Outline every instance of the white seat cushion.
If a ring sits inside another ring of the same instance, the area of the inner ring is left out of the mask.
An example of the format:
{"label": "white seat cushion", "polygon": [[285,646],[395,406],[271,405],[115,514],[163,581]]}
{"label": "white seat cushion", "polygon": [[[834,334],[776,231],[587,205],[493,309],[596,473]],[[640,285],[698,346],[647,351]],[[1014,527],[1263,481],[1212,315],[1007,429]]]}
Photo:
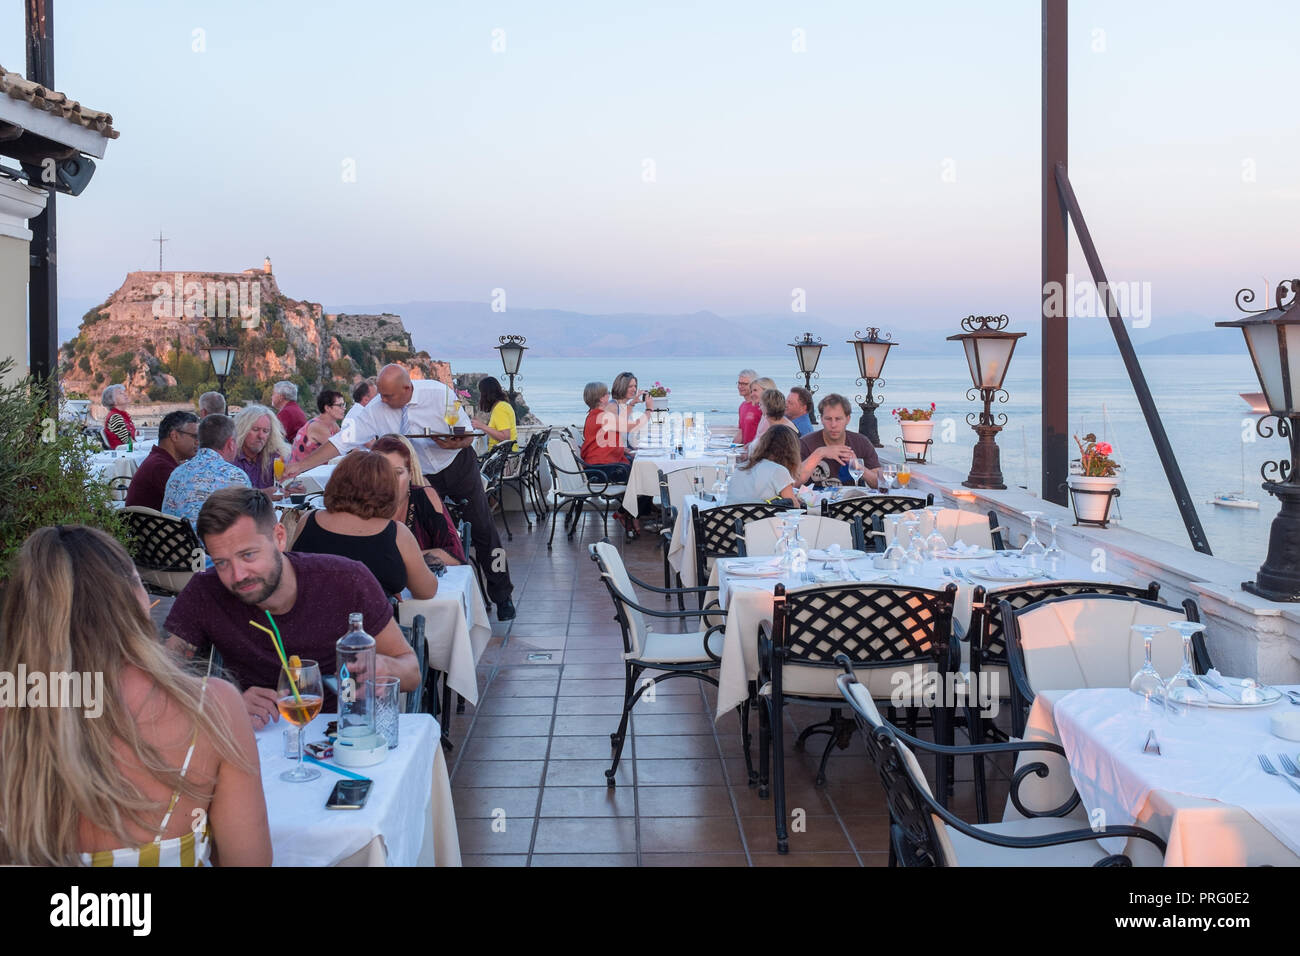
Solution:
{"label": "white seat cushion", "polygon": [[[1098,841],[1093,840],[1034,849],[1023,849],[999,846],[983,842],[944,825],[944,829],[955,858],[949,861],[950,865],[973,866],[1062,867],[1091,866],[1110,854]],[[978,829],[1005,836],[1023,837],[1040,836],[1081,828],[1077,820],[1052,818],[1032,818],[982,825]]]}
{"label": "white seat cushion", "polygon": [[[644,654],[624,654],[625,659],[631,658],[651,663],[685,663],[709,661],[711,659],[704,653],[703,631],[677,634],[648,631],[645,636]],[[715,655],[721,656],[724,637],[722,631],[716,631],[709,637],[709,646]]]}
{"label": "white seat cushion", "polygon": [[[920,660],[886,668],[872,668],[858,666],[855,671],[856,678],[875,700],[890,700],[897,691],[906,698],[912,696],[914,667],[920,666],[922,676],[937,670],[932,662]],[[839,666],[819,667],[807,665],[787,664],[781,670],[784,695],[844,700],[835,679],[843,672]],[[770,684],[765,684],[759,693],[771,694]],[[923,687],[914,689],[919,695]],[[902,706],[908,706],[905,699]]]}

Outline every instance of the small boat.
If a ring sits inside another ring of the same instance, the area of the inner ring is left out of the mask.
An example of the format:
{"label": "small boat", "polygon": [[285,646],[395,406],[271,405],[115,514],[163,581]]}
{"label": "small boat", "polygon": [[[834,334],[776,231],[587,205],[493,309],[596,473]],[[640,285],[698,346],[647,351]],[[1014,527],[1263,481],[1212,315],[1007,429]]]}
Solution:
{"label": "small boat", "polygon": [[1258,510],[1260,506],[1258,502],[1239,492],[1224,492],[1211,499],[1211,503],[1221,507]]}
{"label": "small boat", "polygon": [[1254,393],[1239,393],[1240,397],[1250,405],[1251,412],[1257,414],[1265,414],[1269,411],[1263,392],[1256,392]]}

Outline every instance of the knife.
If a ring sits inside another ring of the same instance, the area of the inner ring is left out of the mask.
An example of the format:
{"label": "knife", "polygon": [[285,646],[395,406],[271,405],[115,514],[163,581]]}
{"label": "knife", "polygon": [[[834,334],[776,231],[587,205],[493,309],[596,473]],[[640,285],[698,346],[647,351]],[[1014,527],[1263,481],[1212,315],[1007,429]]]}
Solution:
{"label": "knife", "polygon": [[1218,691],[1235,703],[1242,704],[1242,697],[1239,695],[1235,695],[1230,692],[1227,687],[1212,679],[1204,675],[1199,675],[1199,679],[1212,688]]}

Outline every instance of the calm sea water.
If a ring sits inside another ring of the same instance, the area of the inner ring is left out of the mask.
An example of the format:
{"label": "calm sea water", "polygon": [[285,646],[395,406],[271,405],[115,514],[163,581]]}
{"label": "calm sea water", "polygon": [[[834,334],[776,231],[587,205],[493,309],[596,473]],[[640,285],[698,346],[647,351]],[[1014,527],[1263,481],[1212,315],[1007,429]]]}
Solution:
{"label": "calm sea water", "polygon": [[[1286,442],[1255,438],[1250,410],[1237,393],[1259,390],[1245,351],[1236,348],[1225,356],[1147,356],[1141,363],[1215,555],[1255,567],[1264,560],[1270,523],[1277,512],[1277,500],[1260,489],[1259,464],[1282,456]],[[587,381],[610,382],[622,370],[634,371],[642,388],[660,380],[673,390],[668,402],[675,411],[703,412],[716,424],[734,423],[739,399],[734,385],[738,369],[751,366],[786,390],[797,383],[792,353],[763,359],[701,358],[577,359],[528,356],[517,385],[534,413],[549,424],[581,424],[587,412],[580,395]],[[1191,547],[1129,380],[1117,356],[1079,356],[1071,359],[1070,430],[1081,435],[1091,430],[1114,446],[1122,466],[1122,495],[1116,504],[1124,525],[1174,543]],[[890,447],[900,435],[889,409],[936,403],[934,461],[963,472],[969,470],[975,436],[964,417],[977,406],[964,398],[971,381],[960,351],[951,356],[889,356],[883,406],[877,413],[882,441]],[[1002,407],[1009,420],[999,438],[1005,480],[1040,495],[1040,358],[1028,348],[1016,353],[1006,384],[1011,400]],[[820,361],[817,398],[834,391],[853,399],[857,365],[851,355],[836,356],[827,352]],[[1248,495],[1262,504],[1258,511],[1225,509],[1208,503],[1215,493],[1244,488]],[[857,428],[857,410],[849,427]]]}

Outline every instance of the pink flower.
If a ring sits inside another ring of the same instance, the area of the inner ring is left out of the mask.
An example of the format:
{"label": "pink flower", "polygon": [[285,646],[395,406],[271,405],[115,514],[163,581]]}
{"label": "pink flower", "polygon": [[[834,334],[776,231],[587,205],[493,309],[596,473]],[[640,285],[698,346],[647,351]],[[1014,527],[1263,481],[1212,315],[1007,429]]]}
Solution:
{"label": "pink flower", "polygon": [[1096,444],[1096,451],[1103,456],[1108,456],[1112,453],[1113,447],[1108,443],[1102,442]]}

